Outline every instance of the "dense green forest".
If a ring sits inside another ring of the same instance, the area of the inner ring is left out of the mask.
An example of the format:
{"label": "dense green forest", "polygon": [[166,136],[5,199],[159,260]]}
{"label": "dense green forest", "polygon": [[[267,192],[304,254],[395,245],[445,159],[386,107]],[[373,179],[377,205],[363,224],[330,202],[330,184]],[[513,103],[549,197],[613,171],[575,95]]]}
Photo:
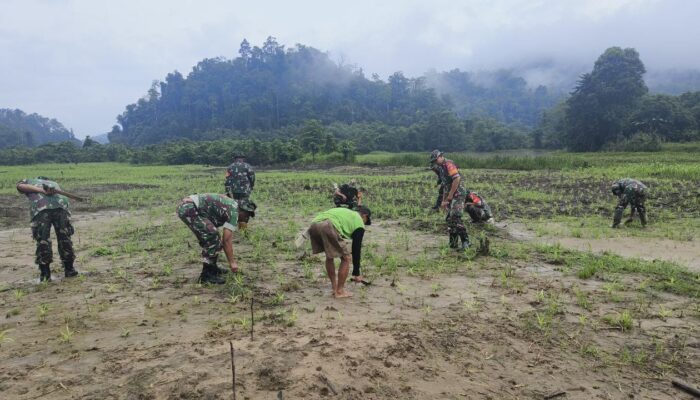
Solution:
{"label": "dense green forest", "polygon": [[196,65],[187,77],[173,71],[163,82],[155,81],[147,94],[136,103],[128,105],[109,134],[110,144],[104,145],[88,137],[81,148],[70,144],[46,144],[75,138],[59,122],[17,110],[0,110],[1,164],[23,164],[42,161],[70,162],[125,161],[140,163],[227,163],[234,148],[243,149],[260,163],[286,163],[302,159],[349,160],[353,155],[377,151],[425,151],[437,148],[447,151],[490,151],[527,148],[560,149],[575,151],[659,151],[662,143],[700,140],[700,92],[687,92],[680,95],[651,94],[644,80],[646,69],[636,49],[608,48],[595,62],[591,71],[582,75],[570,95],[553,94],[545,87],[529,88],[525,80],[508,70],[475,74],[454,70],[411,79],[396,71],[385,83],[375,75],[369,80],[360,69],[334,63],[327,54],[301,44],[287,50],[270,37],[260,48],[243,41],[236,59],[206,59]]}
{"label": "dense green forest", "polygon": [[680,142],[700,139],[700,92],[689,92],[676,96],[660,94],[650,94],[643,77],[646,70],[636,49],[613,47],[608,49],[599,57],[590,73],[583,74],[569,97],[551,110],[544,112],[539,126],[533,131],[533,146],[548,148],[564,148],[574,151],[624,150],[629,151],[641,150],[645,151],[658,150],[661,142]]}
{"label": "dense green forest", "polygon": [[[145,97],[127,107],[117,119],[119,123],[110,133],[110,142],[131,145],[145,145],[174,139],[209,140],[223,138],[294,138],[309,120],[317,120],[339,139],[349,138],[360,144],[373,135],[370,130],[388,132],[391,137],[369,138],[377,146],[367,150],[399,150],[395,144],[398,135],[405,149],[425,149],[440,145],[461,150],[470,145],[470,139],[463,137],[445,143],[428,139],[434,136],[416,137],[426,130],[422,125],[433,122],[443,123],[453,130],[452,125],[486,124],[498,128],[499,134],[515,132],[522,134],[535,123],[539,113],[555,103],[555,98],[547,95],[546,89],[529,90],[524,80],[505,72],[494,74],[494,87],[486,88],[474,83],[469,74],[457,71],[416,78],[407,78],[400,72],[393,73],[385,83],[375,75],[369,80],[360,69],[335,63],[324,52],[302,45],[287,49],[270,37],[261,48],[243,41],[237,58],[229,60],[223,58],[202,60],[186,78],[177,72],[169,74],[163,82],[155,82]],[[457,90],[439,95],[429,82],[457,83]],[[445,114],[457,108],[459,118],[472,117],[467,122]],[[508,147],[527,145],[518,137]],[[518,123],[522,126],[508,126],[496,120]],[[407,135],[400,135],[401,127]]]}
{"label": "dense green forest", "polygon": [[54,119],[49,119],[36,114],[27,114],[20,110],[0,109],[0,148],[16,147],[20,146],[31,147],[53,142],[71,141],[77,144],[80,143],[74,136],[72,132],[64,127],[61,123]]}

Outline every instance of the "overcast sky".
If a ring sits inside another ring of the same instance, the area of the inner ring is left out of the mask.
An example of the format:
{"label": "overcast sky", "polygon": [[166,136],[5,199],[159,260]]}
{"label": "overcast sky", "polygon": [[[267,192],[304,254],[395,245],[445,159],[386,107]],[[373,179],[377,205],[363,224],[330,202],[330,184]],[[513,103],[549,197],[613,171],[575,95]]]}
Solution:
{"label": "overcast sky", "polygon": [[167,73],[177,69],[186,75],[197,62],[206,57],[235,57],[243,37],[260,46],[268,35],[275,36],[280,44],[291,46],[299,42],[329,52],[333,59],[362,67],[368,76],[375,72],[383,78],[398,70],[414,77],[434,68],[439,71],[452,69],[475,70],[515,67],[529,69],[528,78],[540,82],[556,81],[558,70],[590,70],[597,57],[609,46],[636,47],[649,70],[700,68],[700,22],[700,0],[503,0],[287,1],[139,0],[0,0],[0,108],[16,108],[58,119],[79,137],[107,132],[125,107],[145,94],[154,79],[163,79]]}

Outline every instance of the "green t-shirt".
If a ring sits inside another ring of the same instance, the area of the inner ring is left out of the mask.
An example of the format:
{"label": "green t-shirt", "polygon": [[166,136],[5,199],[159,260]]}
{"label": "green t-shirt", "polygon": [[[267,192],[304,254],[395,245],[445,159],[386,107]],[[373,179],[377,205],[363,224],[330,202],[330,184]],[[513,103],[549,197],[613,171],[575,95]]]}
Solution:
{"label": "green t-shirt", "polygon": [[320,213],[314,218],[312,222],[321,222],[329,219],[342,238],[346,239],[350,239],[353,232],[359,228],[364,228],[364,223],[359,213],[350,209],[341,207],[336,207]]}
{"label": "green t-shirt", "polygon": [[[61,208],[70,213],[69,206],[70,206],[69,199],[64,196],[56,194],[50,196],[39,193],[24,193],[30,202],[30,216],[32,220],[41,211]],[[18,182],[18,183],[32,185],[38,187],[42,187],[45,185],[60,190],[60,186],[56,182],[37,178],[25,179]]]}

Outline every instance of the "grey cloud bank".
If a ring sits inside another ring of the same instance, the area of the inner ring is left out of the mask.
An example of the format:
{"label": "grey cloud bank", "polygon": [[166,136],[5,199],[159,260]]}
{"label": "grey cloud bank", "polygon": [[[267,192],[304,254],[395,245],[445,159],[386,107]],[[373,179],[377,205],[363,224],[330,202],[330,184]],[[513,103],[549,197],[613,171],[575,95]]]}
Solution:
{"label": "grey cloud bank", "polygon": [[609,46],[636,47],[649,70],[699,68],[700,60],[696,38],[700,36],[700,25],[693,19],[700,14],[700,2],[679,0],[559,1],[552,0],[472,1],[415,1],[353,2],[313,1],[278,2],[198,1],[34,1],[3,0],[0,4],[0,108],[18,108],[60,120],[80,137],[108,131],[123,108],[145,94],[153,79],[163,79],[167,73],[177,69],[186,75],[197,62],[206,57],[235,57],[242,38],[258,46],[270,35],[289,46],[300,43],[330,52],[333,58],[363,68],[367,75],[375,72],[384,77],[399,70],[412,77],[429,70],[517,68],[533,83],[562,85],[571,74],[589,70],[597,56]]}

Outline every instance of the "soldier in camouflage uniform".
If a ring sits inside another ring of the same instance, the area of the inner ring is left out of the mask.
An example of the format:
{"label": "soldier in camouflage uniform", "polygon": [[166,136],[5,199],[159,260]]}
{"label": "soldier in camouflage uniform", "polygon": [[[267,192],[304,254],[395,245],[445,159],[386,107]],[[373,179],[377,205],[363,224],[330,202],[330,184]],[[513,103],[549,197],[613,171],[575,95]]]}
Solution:
{"label": "soldier in camouflage uniform", "polygon": [[611,227],[615,228],[619,227],[625,209],[629,204],[631,207],[631,214],[629,218],[626,222],[630,222],[633,220],[635,213],[639,214],[640,220],[643,226],[647,225],[646,210],[644,204],[646,197],[647,188],[644,184],[637,180],[627,178],[616,181],[611,185],[612,193],[619,198],[618,204],[615,210],[613,223]]}
{"label": "soldier in camouflage uniform", "polygon": [[255,174],[252,167],[245,161],[245,156],[241,154],[234,154],[234,161],[227,169],[226,179],[225,183],[226,193],[230,195],[233,199],[240,200],[249,198],[255,184]]}
{"label": "soldier in camouflage uniform", "polygon": [[[198,282],[220,284],[225,282],[223,275],[226,271],[217,267],[218,253],[223,249],[229,263],[230,271],[234,273],[238,272],[238,266],[234,257],[233,246],[233,233],[237,228],[239,217],[244,218],[255,215],[254,209],[248,204],[239,207],[237,201],[225,195],[217,194],[196,194],[185,197],[179,204],[177,210],[178,217],[185,223],[196,236],[202,249],[202,256],[203,268]],[[223,242],[217,228],[223,226]]]}
{"label": "soldier in camouflage uniform", "polygon": [[358,188],[357,181],[353,178],[349,183],[343,184],[339,187],[334,183],[335,190],[333,197],[334,204],[338,207],[346,206],[353,210],[358,210],[362,203],[362,198],[364,191],[363,187]]}
{"label": "soldier in camouflage uniform", "polygon": [[493,216],[490,207],[486,202],[483,197],[479,195],[475,192],[467,191],[466,201],[465,205],[468,213],[474,223],[480,223],[485,222],[490,224],[494,223]]}
{"label": "soldier in camouflage uniform", "polygon": [[436,211],[439,210],[441,205],[444,194],[444,189],[442,173],[442,169],[437,163],[433,163],[430,168],[437,176],[438,194],[434,205],[431,209]]}
{"label": "soldier in camouflage uniform", "polygon": [[30,211],[32,235],[37,244],[35,261],[40,270],[40,281],[51,281],[50,265],[53,260],[50,234],[52,225],[57,237],[59,255],[63,265],[65,277],[74,277],[79,274],[74,268],[75,255],[70,237],[75,232],[70,220],[69,202],[68,198],[55,192],[61,189],[57,183],[44,177],[39,177],[32,179],[25,179],[18,182],[16,186],[17,190],[26,196],[30,202]]}
{"label": "soldier in camouflage uniform", "polygon": [[[470,245],[467,231],[462,220],[462,218],[467,192],[462,183],[462,179],[459,169],[452,160],[445,159],[443,153],[438,150],[434,150],[430,156],[431,164],[436,163],[442,170],[442,174],[444,190],[441,206],[443,209],[447,209],[447,222],[449,234],[449,242],[451,248],[467,249]],[[462,242],[461,247],[459,244],[459,238]]]}

